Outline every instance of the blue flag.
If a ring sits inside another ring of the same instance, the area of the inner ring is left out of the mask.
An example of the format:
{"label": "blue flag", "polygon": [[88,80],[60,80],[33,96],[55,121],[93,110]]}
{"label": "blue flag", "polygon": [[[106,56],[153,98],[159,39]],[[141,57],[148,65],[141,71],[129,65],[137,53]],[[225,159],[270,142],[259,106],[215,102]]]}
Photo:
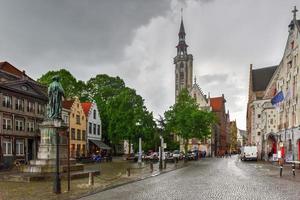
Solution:
{"label": "blue flag", "polygon": [[279,103],[283,101],[284,100],[284,96],[282,91],[281,91],[275,95],[271,100],[272,105],[274,105]]}

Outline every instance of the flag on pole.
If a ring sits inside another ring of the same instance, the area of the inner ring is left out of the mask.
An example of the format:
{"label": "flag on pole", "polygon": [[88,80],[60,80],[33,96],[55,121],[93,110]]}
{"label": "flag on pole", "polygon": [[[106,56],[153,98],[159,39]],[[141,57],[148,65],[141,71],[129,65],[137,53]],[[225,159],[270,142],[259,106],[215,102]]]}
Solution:
{"label": "flag on pole", "polygon": [[284,96],[282,91],[281,91],[275,95],[271,100],[272,105],[274,106],[274,105],[279,103],[283,101],[284,100]]}

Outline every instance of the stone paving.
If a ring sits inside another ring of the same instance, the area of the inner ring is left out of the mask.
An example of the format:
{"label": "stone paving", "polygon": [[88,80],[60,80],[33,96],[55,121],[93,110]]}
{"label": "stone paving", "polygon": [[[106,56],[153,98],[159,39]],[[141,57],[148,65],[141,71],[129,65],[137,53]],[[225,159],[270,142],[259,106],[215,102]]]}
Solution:
{"label": "stone paving", "polygon": [[207,159],[196,162],[190,162],[189,166],[155,177],[128,184],[109,190],[104,191],[93,195],[82,198],[82,200],[99,200],[103,199],[108,200],[120,199],[125,200],[158,199],[167,200],[190,200],[203,199],[207,200],[211,199],[222,200],[242,200],[246,199],[253,200],[263,200],[267,199],[274,200],[300,200],[300,170],[296,169],[296,177],[293,177],[289,166],[284,168],[283,176],[279,178],[279,169],[277,165],[272,165],[268,163],[260,162],[241,162],[236,155],[230,158],[219,158]]}
{"label": "stone paving", "polygon": [[[52,193],[53,183],[52,181],[44,181],[25,183],[18,182],[14,182],[0,181],[0,200],[8,200],[12,199],[17,200],[22,199],[26,200],[30,199],[34,200],[53,199],[77,199],[80,197],[85,196],[89,194],[98,192],[108,188],[123,184],[134,181],[157,175],[161,173],[158,168],[158,163],[154,163],[154,171],[151,173],[149,163],[143,164],[142,166],[138,166],[137,163],[130,162],[121,160],[117,160],[112,162],[97,164],[90,164],[85,166],[86,170],[96,169],[100,169],[101,175],[94,178],[94,186],[88,186],[88,178],[76,179],[71,181],[71,191],[67,193],[67,181],[65,180],[62,181],[62,194],[56,195]],[[183,166],[183,162],[180,162],[175,168],[175,164],[168,164],[167,167],[163,172],[173,170],[179,168]],[[126,168],[131,168],[131,173],[130,177],[127,176]],[[0,177],[6,174],[10,172],[0,172]]]}

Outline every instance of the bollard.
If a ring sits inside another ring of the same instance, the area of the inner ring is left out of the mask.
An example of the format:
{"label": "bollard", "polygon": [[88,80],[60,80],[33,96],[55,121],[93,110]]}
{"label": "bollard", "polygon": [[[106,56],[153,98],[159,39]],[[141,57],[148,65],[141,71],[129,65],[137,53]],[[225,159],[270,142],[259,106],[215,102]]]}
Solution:
{"label": "bollard", "polygon": [[296,168],[295,164],[294,162],[292,168],[293,176],[295,176],[295,166]]}
{"label": "bollard", "polygon": [[152,173],[153,171],[153,164],[154,163],[150,162],[150,169]]}
{"label": "bollard", "polygon": [[127,168],[127,175],[129,178],[130,174],[130,168]]}
{"label": "bollard", "polygon": [[280,177],[282,177],[283,166],[281,164],[280,167]]}
{"label": "bollard", "polygon": [[89,186],[93,186],[94,184],[94,174],[91,172],[89,172]]}

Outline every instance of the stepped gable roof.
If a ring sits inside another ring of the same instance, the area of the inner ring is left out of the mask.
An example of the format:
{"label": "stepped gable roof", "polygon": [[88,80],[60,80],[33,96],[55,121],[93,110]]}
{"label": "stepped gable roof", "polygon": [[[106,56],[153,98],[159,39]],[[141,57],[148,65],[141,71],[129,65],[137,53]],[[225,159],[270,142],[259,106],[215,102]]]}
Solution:
{"label": "stepped gable roof", "polygon": [[74,100],[67,100],[63,101],[63,108],[70,109],[71,109],[72,106],[74,102]]}
{"label": "stepped gable roof", "polygon": [[207,103],[208,101],[208,100],[206,96],[206,94],[205,96],[202,90],[199,85],[195,82],[194,83],[192,86],[192,89],[194,89],[194,88],[200,92],[200,93],[204,98]]}
{"label": "stepped gable roof", "polygon": [[272,77],[278,66],[278,65],[274,66],[268,67],[263,68],[255,69],[252,70],[252,81],[253,91],[264,91],[268,85],[268,84]]}
{"label": "stepped gable roof", "polygon": [[225,102],[225,100],[223,96],[219,97],[210,98],[210,104],[212,108],[212,111],[221,111],[223,106]]}
{"label": "stepped gable roof", "polygon": [[81,103],[83,110],[86,116],[87,117],[88,117],[90,109],[92,105],[92,102],[84,102],[82,103]]}

